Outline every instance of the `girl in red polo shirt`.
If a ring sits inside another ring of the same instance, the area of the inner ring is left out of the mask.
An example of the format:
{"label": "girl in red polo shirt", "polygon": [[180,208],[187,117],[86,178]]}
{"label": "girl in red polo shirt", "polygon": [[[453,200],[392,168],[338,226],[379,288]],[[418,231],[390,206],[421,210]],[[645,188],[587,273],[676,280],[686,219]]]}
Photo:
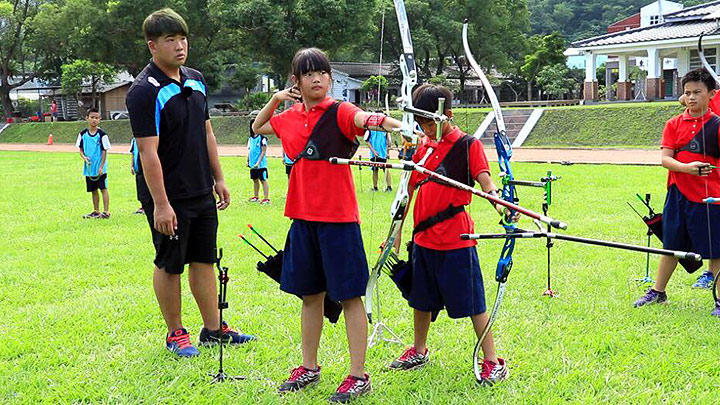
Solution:
{"label": "girl in red polo shirt", "polygon": [[[663,214],[663,245],[665,249],[691,251],[699,254],[705,259],[709,259],[709,270],[712,276],[717,277],[720,264],[720,205],[702,203],[705,198],[720,196],[720,172],[716,168],[720,166],[720,117],[709,108],[710,101],[716,93],[716,81],[706,69],[695,69],[682,78],[686,108],[685,112],[671,119],[666,123],[662,139],[662,166],[668,170],[667,185],[668,189]],[[656,283],[634,305],[638,307],[667,301],[666,287],[678,263],[678,258],[661,255]],[[717,300],[710,315],[720,317],[720,300]]]}
{"label": "girl in red polo shirt", "polygon": [[[429,352],[426,343],[433,312],[446,309],[448,316],[455,319],[470,317],[477,335],[481,336],[488,321],[483,282],[474,240],[461,240],[459,235],[474,232],[474,223],[464,207],[470,204],[472,199],[471,193],[433,181],[428,181],[427,177],[414,172],[410,182],[410,197],[417,189],[417,196],[414,207],[414,223],[412,253],[413,279],[409,302],[414,311],[414,345],[391,363],[390,368],[397,370],[412,370],[423,366],[429,361]],[[416,117],[427,138],[425,143],[419,146],[412,159],[417,162],[427,153],[428,147],[434,150],[424,166],[431,170],[444,173],[449,177],[472,187],[476,181],[484,191],[497,194],[497,189],[493,183],[483,147],[479,140],[464,133],[450,122],[442,123],[442,138],[436,139],[436,124],[432,121]],[[508,370],[504,360],[496,355],[493,337],[489,331],[482,345],[484,356],[482,367],[482,384],[493,385],[507,378]],[[447,106],[452,106],[453,95],[447,88],[430,84],[425,84],[414,90],[413,105],[417,108],[428,111],[437,111],[439,98],[444,98]],[[503,206],[494,205],[500,215],[505,215]],[[452,119],[453,113],[448,107],[443,113]]]}
{"label": "girl in red polo shirt", "polygon": [[[293,88],[276,93],[255,119],[252,129],[257,133],[279,137],[286,155],[294,162],[290,177],[284,215],[293,220],[286,242],[281,280],[281,290],[303,297],[301,318],[303,362],[278,389],[281,393],[300,390],[319,381],[320,367],[317,362],[317,354],[323,323],[323,301],[326,293],[333,300],[341,302],[344,310],[351,361],[350,373],[329,400],[345,402],[370,391],[370,378],[364,368],[367,337],[367,321],[362,301],[368,279],[368,268],[360,231],[358,207],[350,166],[329,164],[328,157],[352,157],[359,144],[356,137],[362,136],[367,129],[386,131],[402,127],[400,122],[380,114],[366,113],[348,102],[338,102],[327,96],[332,84],[331,67],[325,54],[316,47],[298,51],[291,62]],[[274,114],[281,103],[287,101],[294,103],[289,109],[279,114]]]}

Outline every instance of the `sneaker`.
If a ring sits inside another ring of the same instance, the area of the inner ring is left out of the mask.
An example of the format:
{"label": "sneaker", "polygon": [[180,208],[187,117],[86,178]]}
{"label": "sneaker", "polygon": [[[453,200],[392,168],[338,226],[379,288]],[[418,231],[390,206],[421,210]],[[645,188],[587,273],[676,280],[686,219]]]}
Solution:
{"label": "sneaker", "polygon": [[369,393],[371,390],[370,376],[365,372],[364,378],[360,378],[350,375],[345,378],[336,391],[329,399],[330,402],[343,403],[347,403],[360,396]]}
{"label": "sneaker", "polygon": [[84,219],[96,218],[100,218],[101,215],[100,212],[94,211],[90,213],[83,216]]}
{"label": "sneaker", "polygon": [[506,379],[509,375],[509,371],[507,367],[504,359],[498,357],[498,364],[487,360],[484,360],[481,366],[482,368],[481,379],[478,383],[485,386],[492,386]]}
{"label": "sneaker", "polygon": [[715,308],[714,309],[711,313],[711,316],[720,317],[720,299],[718,299],[715,304]]}
{"label": "sneaker", "polygon": [[141,207],[137,209],[134,213],[135,214],[144,214],[144,209]]}
{"label": "sneaker", "polygon": [[392,362],[389,366],[390,369],[397,370],[402,370],[406,371],[415,369],[424,366],[429,360],[429,353],[427,347],[423,354],[417,352],[415,347],[411,347],[404,352],[400,357]]}
{"label": "sneaker", "polygon": [[264,199],[259,203],[262,205],[269,205],[270,203],[270,199]]}
{"label": "sneaker", "polygon": [[320,381],[320,371],[321,367],[319,366],[314,370],[300,366],[292,370],[290,377],[285,382],[279,386],[278,391],[280,393],[295,392],[316,384]]}
{"label": "sneaker", "polygon": [[692,286],[694,288],[708,289],[712,288],[713,283],[714,279],[712,272],[706,271],[700,275],[696,281]]}
{"label": "sneaker", "polygon": [[258,197],[253,197],[249,199],[248,198],[248,202],[258,202],[260,201]]}
{"label": "sneaker", "polygon": [[634,303],[634,307],[639,307],[654,303],[665,303],[667,300],[667,296],[666,292],[660,292],[653,290],[655,289],[650,288],[643,296]]}
{"label": "sneaker", "polygon": [[372,191],[379,191],[378,187],[374,187],[373,186]]}
{"label": "sneaker", "polygon": [[190,336],[186,329],[180,328],[166,336],[166,348],[180,357],[194,357],[199,355],[199,351],[192,344],[190,340]]}
{"label": "sneaker", "polygon": [[388,192],[391,192],[393,190],[391,186],[387,186],[386,190],[384,191]]}
{"label": "sneaker", "polygon": [[[240,345],[257,339],[257,336],[242,333],[231,329],[226,322],[222,322],[222,327],[223,343],[228,343],[232,345]],[[205,328],[202,328],[199,338],[199,346],[212,346],[220,343],[221,330],[211,331]]]}
{"label": "sneaker", "polygon": [[109,219],[110,217],[110,213],[106,212],[104,212],[100,214],[100,218],[103,219]]}

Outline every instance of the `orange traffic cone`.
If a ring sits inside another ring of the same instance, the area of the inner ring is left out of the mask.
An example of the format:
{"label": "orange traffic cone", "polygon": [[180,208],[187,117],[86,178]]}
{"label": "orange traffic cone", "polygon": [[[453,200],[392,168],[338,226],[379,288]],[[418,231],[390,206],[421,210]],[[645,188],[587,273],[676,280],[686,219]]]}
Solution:
{"label": "orange traffic cone", "polygon": [[53,145],[53,135],[51,134],[49,134],[48,141],[47,140],[47,145]]}

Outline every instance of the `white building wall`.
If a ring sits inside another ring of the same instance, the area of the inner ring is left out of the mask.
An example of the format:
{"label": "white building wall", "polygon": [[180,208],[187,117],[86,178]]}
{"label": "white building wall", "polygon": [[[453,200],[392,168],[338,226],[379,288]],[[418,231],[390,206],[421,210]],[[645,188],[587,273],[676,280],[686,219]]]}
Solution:
{"label": "white building wall", "polygon": [[674,12],[682,10],[685,6],[682,4],[665,0],[659,0],[641,8],[641,16],[640,23],[641,27],[647,27],[652,25],[652,17],[656,17],[661,15],[665,15]]}

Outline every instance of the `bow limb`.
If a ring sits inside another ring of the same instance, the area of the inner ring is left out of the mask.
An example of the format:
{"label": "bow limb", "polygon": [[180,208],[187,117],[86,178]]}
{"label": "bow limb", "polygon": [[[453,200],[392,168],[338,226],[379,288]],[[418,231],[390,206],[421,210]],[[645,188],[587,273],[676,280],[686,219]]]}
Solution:
{"label": "bow limb", "polygon": [[703,66],[711,75],[715,80],[718,85],[720,85],[720,78],[708,61],[704,53],[703,45],[702,44],[703,38],[707,33],[702,33],[698,40],[698,55],[701,61]]}
{"label": "bow limb", "polygon": [[[416,141],[417,137],[414,133],[414,118],[413,114],[405,111],[405,107],[412,107],[412,92],[417,82],[417,73],[411,36],[405,7],[404,0],[393,0],[403,45],[403,53],[399,60],[400,67],[403,77],[399,96],[397,100],[398,106],[403,113],[401,133],[404,139]],[[368,320],[372,324],[373,293],[377,285],[377,281],[386,262],[401,231],[409,199],[408,186],[411,174],[407,172],[401,176],[391,210],[391,223],[389,232],[381,247],[381,253],[370,273],[365,296],[365,307]],[[386,97],[386,109],[388,109]]]}
{"label": "bow limb", "polygon": [[[473,55],[469,45],[468,36],[468,20],[466,19],[463,25],[462,37],[465,54],[470,65],[480,79],[492,106],[495,117],[496,131],[494,138],[503,183],[502,198],[506,201],[513,203],[519,202],[516,196],[515,186],[511,183],[514,179],[510,161],[512,154],[512,148],[506,133],[506,128],[499,101],[487,77],[478,64]],[[483,331],[476,342],[473,355],[473,368],[477,381],[481,381],[481,371],[478,363],[481,346],[491,329],[498,314],[505,290],[505,284],[513,264],[512,256],[516,241],[512,238],[506,238],[496,269],[496,279],[498,286],[496,297],[492,312]],[[511,210],[501,223],[505,229],[506,233],[511,233],[517,228],[511,219],[514,214]],[[476,133],[476,137],[482,136]]]}
{"label": "bow limb", "polygon": [[[710,196],[709,193],[708,178],[705,177],[705,198],[703,201],[706,205],[708,240],[710,251],[710,258],[713,258],[712,243],[712,236],[710,222],[710,205],[716,202],[717,199]],[[715,71],[707,60],[702,45],[702,41],[706,33],[702,33],[698,40],[698,54],[703,66],[711,75],[715,79],[716,87],[720,85],[720,79]],[[718,303],[717,282],[720,275],[716,275],[712,287],[713,301]],[[705,143],[704,122],[702,122],[703,140],[703,156],[707,162],[706,155],[707,151]],[[717,32],[718,28],[714,31]]]}

